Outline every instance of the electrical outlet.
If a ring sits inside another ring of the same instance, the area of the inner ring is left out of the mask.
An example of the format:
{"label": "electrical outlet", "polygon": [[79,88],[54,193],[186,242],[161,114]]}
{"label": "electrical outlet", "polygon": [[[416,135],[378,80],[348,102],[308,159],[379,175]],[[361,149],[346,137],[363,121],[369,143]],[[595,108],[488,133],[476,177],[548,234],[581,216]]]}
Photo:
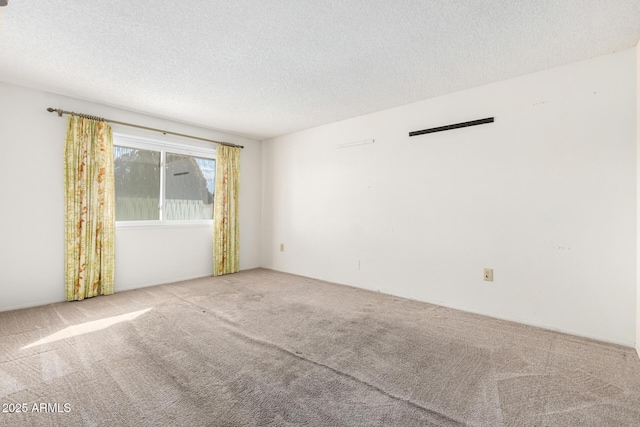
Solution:
{"label": "electrical outlet", "polygon": [[283,252],[284,252],[284,243],[281,243],[280,246],[280,251]]}
{"label": "electrical outlet", "polygon": [[489,268],[485,268],[483,273],[484,281],[488,281],[492,282],[493,280],[493,269]]}

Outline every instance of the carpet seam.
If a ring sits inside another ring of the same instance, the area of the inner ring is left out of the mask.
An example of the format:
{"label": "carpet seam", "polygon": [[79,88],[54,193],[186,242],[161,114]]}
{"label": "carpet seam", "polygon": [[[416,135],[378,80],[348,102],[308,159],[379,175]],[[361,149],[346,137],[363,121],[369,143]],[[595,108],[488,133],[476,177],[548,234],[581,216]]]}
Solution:
{"label": "carpet seam", "polygon": [[[427,413],[435,418],[455,423],[461,426],[465,426],[469,425],[447,415],[421,405],[408,399],[396,396],[376,386],[345,372],[319,362],[309,359],[276,344],[241,332],[234,324],[212,312],[206,311],[204,312],[219,321],[227,330],[236,335],[268,347],[274,348],[282,352],[331,371],[376,391],[394,400],[405,403],[411,406]],[[178,298],[196,307],[201,310],[205,308],[179,295],[173,294]]]}

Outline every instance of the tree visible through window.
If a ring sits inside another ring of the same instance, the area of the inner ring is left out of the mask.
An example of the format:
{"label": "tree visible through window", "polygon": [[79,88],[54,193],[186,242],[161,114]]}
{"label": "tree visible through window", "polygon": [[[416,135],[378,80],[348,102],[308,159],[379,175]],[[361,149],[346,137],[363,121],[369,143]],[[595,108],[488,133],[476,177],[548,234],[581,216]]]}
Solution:
{"label": "tree visible through window", "polygon": [[116,221],[143,220],[160,220],[160,186],[161,178],[160,174],[161,152],[127,147],[115,146],[114,151],[115,190],[116,196]]}

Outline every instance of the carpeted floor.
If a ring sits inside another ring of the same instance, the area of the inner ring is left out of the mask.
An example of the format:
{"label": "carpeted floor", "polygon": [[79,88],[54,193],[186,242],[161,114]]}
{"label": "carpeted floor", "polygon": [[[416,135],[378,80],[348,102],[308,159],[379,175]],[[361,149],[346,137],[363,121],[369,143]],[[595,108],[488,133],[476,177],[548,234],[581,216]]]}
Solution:
{"label": "carpeted floor", "polygon": [[[115,426],[279,426],[283,425],[338,426],[640,426],[640,363],[634,350],[427,304],[258,268],[232,275],[146,288],[93,299],[0,313],[0,425]],[[20,409],[25,413],[6,413]]]}

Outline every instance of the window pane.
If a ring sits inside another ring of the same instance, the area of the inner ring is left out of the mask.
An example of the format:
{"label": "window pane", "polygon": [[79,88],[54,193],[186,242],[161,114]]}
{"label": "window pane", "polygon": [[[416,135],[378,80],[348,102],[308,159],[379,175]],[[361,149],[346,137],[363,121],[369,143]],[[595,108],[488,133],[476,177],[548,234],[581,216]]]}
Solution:
{"label": "window pane", "polygon": [[116,221],[142,220],[159,220],[160,170],[160,163],[161,153],[157,151],[114,146],[114,157],[116,204]]}
{"label": "window pane", "polygon": [[215,160],[171,153],[166,153],[165,181],[166,185],[165,196],[165,219],[170,220],[182,220],[213,219],[213,199],[215,176]]}

